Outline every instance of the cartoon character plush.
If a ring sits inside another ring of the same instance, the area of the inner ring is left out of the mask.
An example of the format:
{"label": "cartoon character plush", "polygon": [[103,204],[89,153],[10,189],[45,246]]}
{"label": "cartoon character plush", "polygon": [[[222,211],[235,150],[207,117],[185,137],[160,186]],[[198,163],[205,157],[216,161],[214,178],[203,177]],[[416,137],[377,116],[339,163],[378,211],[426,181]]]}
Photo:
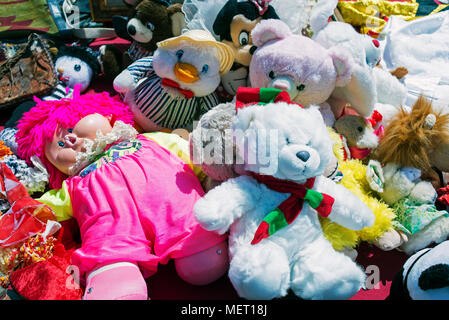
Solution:
{"label": "cartoon character plush", "polygon": [[427,248],[423,249],[409,257],[401,269],[393,280],[390,289],[390,294],[386,300],[449,300],[449,241],[445,241],[432,248]]}
{"label": "cartoon character plush", "polygon": [[178,3],[172,5],[170,0],[138,0],[133,3],[131,8],[127,17],[114,16],[113,19],[114,28],[118,36],[131,41],[131,46],[127,51],[124,59],[123,68],[125,68],[131,63],[143,57],[149,56],[153,54],[157,47],[157,42],[176,36],[180,35],[182,30],[185,26],[185,20],[184,15],[181,10],[182,5]]}
{"label": "cartoon character plush", "polygon": [[[133,116],[126,105],[116,97],[112,98],[106,92],[55,101],[41,101],[20,120],[17,133],[18,155],[28,161],[34,154],[42,161],[50,175],[50,187],[55,188],[37,199],[52,208],[59,222],[75,217],[81,231],[81,247],[72,253],[72,263],[79,268],[81,278],[87,284],[83,299],[148,299],[147,287],[144,278],[155,273],[159,263],[165,264],[172,258],[179,276],[187,282],[198,285],[209,283],[224,274],[227,268],[227,253],[226,236],[208,232],[200,227],[193,214],[193,205],[203,194],[199,180],[189,165],[158,142],[157,133],[140,135],[131,125]],[[188,143],[174,134],[158,133],[166,136],[162,140],[172,136],[171,144],[183,143],[186,148]]]}
{"label": "cartoon character plush", "polygon": [[[195,204],[194,210],[196,218],[206,230],[216,230],[220,235],[230,231],[229,242],[230,260],[229,277],[239,296],[249,299],[271,299],[285,296],[289,287],[298,296],[305,299],[349,299],[363,286],[365,277],[363,272],[348,256],[334,250],[330,242],[325,239],[317,217],[324,216],[350,229],[357,230],[373,225],[374,215],[362,202],[347,189],[322,176],[332,153],[332,144],[318,108],[314,107],[305,108],[290,102],[286,92],[277,93],[264,105],[250,105],[242,108],[248,101],[242,104],[236,104],[237,114],[232,127],[237,146],[237,158],[249,174],[228,180],[211,190]],[[264,96],[266,92],[261,91],[255,95]]]}
{"label": "cartoon character plush", "polygon": [[257,47],[252,44],[251,32],[257,23],[264,19],[279,19],[275,9],[270,5],[270,1],[246,0],[248,1],[228,0],[217,15],[213,25],[213,31],[220,37],[220,41],[228,45],[233,49],[235,55],[234,63],[230,71],[223,75],[221,83],[225,91],[233,97],[236,93],[238,88],[248,86],[248,69],[252,55]]}
{"label": "cartoon character plush", "polygon": [[158,48],[152,57],[148,57],[138,60],[117,76],[113,83],[114,89],[124,97],[124,101],[129,104],[139,126],[146,132],[165,129],[172,130],[178,128],[192,129],[194,120],[198,119],[205,112],[218,104],[218,99],[214,92],[220,83],[220,76],[228,71],[232,65],[234,57],[232,49],[228,46],[215,40],[209,32],[202,30],[189,30],[180,36],[168,39],[158,43]]}
{"label": "cartoon character plush", "polygon": [[293,34],[287,25],[283,21],[270,19],[261,21],[252,31],[252,38],[254,43],[258,48],[253,54],[250,66],[251,87],[271,87],[287,91],[293,101],[306,107],[310,105],[320,105],[326,124],[331,126],[335,120],[334,114],[327,103],[327,101],[336,88],[347,85],[351,79],[353,63],[351,57],[342,49],[337,46],[327,49],[315,41],[305,36]]}

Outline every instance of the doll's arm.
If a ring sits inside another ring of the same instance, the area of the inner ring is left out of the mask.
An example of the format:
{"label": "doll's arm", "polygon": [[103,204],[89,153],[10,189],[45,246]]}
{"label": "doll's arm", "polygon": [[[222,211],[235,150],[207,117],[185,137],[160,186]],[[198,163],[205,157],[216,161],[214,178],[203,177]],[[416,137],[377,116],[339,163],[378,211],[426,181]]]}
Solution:
{"label": "doll's arm", "polygon": [[261,190],[259,185],[253,178],[246,176],[242,176],[228,180],[212,189],[196,202],[194,209],[195,217],[203,228],[210,231],[214,230],[221,234],[225,233],[233,222],[249,211],[256,207],[261,195]]}
{"label": "doll's arm", "polygon": [[49,191],[44,194],[36,200],[49,206],[53,211],[56,217],[58,222],[70,219],[73,215],[71,201],[66,182],[64,181],[61,189],[54,189]]}
{"label": "doll's arm", "polygon": [[372,226],[374,223],[375,217],[372,211],[356,196],[353,193],[343,186],[335,183],[329,179],[321,176],[316,178],[316,185],[317,191],[325,193],[333,197],[334,201],[331,212],[328,218],[332,221],[342,226],[352,230],[360,230],[366,227]]}

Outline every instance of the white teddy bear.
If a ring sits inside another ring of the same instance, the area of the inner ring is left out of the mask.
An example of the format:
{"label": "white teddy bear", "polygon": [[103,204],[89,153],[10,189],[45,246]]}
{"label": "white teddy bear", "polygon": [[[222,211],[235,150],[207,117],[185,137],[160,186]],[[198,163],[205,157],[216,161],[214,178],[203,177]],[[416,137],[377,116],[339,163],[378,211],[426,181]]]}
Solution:
{"label": "white teddy bear", "polygon": [[322,176],[332,154],[332,144],[319,109],[315,106],[305,108],[281,101],[264,105],[252,105],[238,110],[233,122],[233,133],[236,139],[237,161],[242,163],[249,174],[230,179],[211,190],[195,204],[194,211],[196,218],[205,229],[214,230],[221,234],[230,230],[229,242],[230,260],[229,277],[238,294],[245,299],[271,299],[285,296],[290,288],[298,296],[304,299],[349,299],[364,285],[365,273],[348,256],[334,250],[331,244],[324,236],[319,222],[318,213],[352,230],[359,230],[374,224],[374,215],[367,206],[347,189]]}

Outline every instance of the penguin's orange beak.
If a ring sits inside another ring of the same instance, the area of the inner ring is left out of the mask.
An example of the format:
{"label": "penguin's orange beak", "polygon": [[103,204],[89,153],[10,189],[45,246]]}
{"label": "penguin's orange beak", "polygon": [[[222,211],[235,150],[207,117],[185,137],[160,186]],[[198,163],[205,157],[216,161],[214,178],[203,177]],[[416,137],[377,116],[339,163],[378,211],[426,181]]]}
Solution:
{"label": "penguin's orange beak", "polygon": [[178,62],[174,67],[174,72],[177,78],[181,81],[185,83],[192,83],[198,80],[199,78],[198,71],[194,65],[187,63]]}

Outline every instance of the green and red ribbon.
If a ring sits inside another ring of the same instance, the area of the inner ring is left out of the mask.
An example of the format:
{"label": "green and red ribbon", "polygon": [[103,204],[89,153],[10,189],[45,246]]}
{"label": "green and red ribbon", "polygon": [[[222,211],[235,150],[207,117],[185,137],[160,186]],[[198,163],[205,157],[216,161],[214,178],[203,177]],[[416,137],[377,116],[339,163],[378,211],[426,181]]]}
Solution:
{"label": "green and red ribbon", "polygon": [[257,181],[266,185],[269,189],[283,193],[291,193],[291,196],[281,203],[278,207],[267,214],[257,229],[252,241],[252,245],[259,243],[262,239],[267,238],[286,226],[292,223],[298,216],[302,210],[304,200],[323,217],[328,217],[331,212],[334,201],[334,198],[326,194],[312,189],[315,182],[315,178],[310,178],[304,184],[300,184],[287,180],[278,179],[271,176],[252,173],[251,174]]}
{"label": "green and red ribbon", "polygon": [[246,106],[251,105],[265,105],[269,103],[285,102],[291,104],[295,104],[301,107],[304,107],[297,103],[291,101],[290,97],[287,91],[282,90],[274,88],[255,88],[241,87],[237,89],[236,98],[236,111]]}

